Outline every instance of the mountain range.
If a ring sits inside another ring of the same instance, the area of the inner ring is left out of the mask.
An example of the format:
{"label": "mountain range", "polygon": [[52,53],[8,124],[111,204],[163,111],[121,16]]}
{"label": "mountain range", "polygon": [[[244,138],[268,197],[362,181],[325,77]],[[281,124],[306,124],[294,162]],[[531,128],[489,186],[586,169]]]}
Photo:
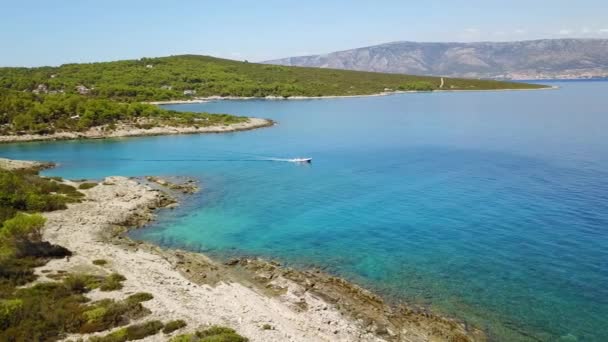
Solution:
{"label": "mountain range", "polygon": [[395,42],[319,55],[293,57],[263,62],[269,64],[313,67],[407,74],[475,78],[504,79],[569,79],[603,77],[608,77],[608,39],[545,39],[537,40],[506,42],[475,42],[471,43],[453,42]]}

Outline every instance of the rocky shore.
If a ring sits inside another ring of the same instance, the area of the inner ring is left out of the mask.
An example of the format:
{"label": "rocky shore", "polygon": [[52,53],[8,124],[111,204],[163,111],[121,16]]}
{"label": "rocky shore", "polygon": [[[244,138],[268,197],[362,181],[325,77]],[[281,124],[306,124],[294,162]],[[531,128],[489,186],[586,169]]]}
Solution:
{"label": "rocky shore", "polygon": [[12,135],[0,135],[0,143],[61,140],[92,139],[114,138],[127,137],[166,135],[209,133],[223,133],[241,131],[271,126],[274,124],[271,120],[259,118],[250,118],[245,122],[235,123],[230,125],[208,126],[160,126],[149,128],[138,128],[137,126],[128,124],[121,124],[111,130],[107,129],[103,126],[95,127],[83,132],[59,132],[51,134],[34,134]]}
{"label": "rocky shore", "polygon": [[4,158],[0,158],[0,169],[3,169],[11,171],[20,170],[32,170],[37,171],[49,168],[51,168],[56,164],[46,162],[30,161],[19,160],[15,160]]}
{"label": "rocky shore", "polygon": [[158,105],[169,104],[179,104],[202,103],[213,101],[226,101],[249,100],[283,100],[287,101],[294,100],[312,100],[337,99],[376,97],[413,93],[429,93],[452,92],[488,92],[511,91],[527,91],[550,90],[560,89],[556,86],[546,86],[541,88],[519,89],[452,89],[448,88],[429,90],[387,90],[379,93],[358,95],[336,95],[314,96],[291,96],[287,97],[270,95],[263,97],[249,96],[251,97],[239,96],[217,96],[199,97],[189,100],[160,101],[147,103]]}
{"label": "rocky shore", "polygon": [[[153,313],[145,319],[184,319],[188,324],[187,330],[212,325],[230,326],[252,341],[485,341],[485,335],[480,331],[468,328],[464,324],[433,314],[422,308],[392,307],[377,296],[348,282],[316,270],[301,271],[283,267],[277,263],[254,259],[236,259],[226,263],[219,263],[202,254],[176,250],[167,250],[154,245],[132,241],[123,234],[130,228],[140,227],[153,220],[156,209],[174,206],[176,201],[170,192],[184,192],[181,188],[175,186],[156,177],[139,180],[122,177],[110,177],[93,187],[83,191],[86,200],[69,205],[68,209],[44,214],[47,219],[44,234],[44,240],[69,248],[74,254],[70,259],[53,260],[36,271],[43,281],[60,272],[81,272],[106,275],[115,272],[125,275],[124,289],[111,293],[112,298],[121,298],[136,292],[150,292],[155,298],[144,305]],[[108,298],[108,293],[92,292],[92,299]],[[165,340],[164,336],[151,336],[148,341]],[[103,265],[95,265],[94,260],[104,260]],[[63,181],[76,187],[81,183]],[[87,336],[70,336],[76,338]]]}

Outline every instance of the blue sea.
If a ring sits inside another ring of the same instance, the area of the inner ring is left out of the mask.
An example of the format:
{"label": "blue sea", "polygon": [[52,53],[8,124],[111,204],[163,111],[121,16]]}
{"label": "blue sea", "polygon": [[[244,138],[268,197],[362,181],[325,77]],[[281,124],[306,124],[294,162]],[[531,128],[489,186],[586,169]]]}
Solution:
{"label": "blue sea", "polygon": [[[223,258],[239,255],[268,257],[296,267],[317,266],[381,293],[388,299],[426,305],[441,313],[462,319],[485,330],[494,341],[608,341],[608,82],[589,82],[551,82],[558,90],[497,92],[421,93],[376,97],[291,101],[218,101],[210,103],[166,106],[175,110],[221,112],[272,118],[279,123],[274,127],[239,133],[135,138],[110,140],[0,145],[0,155],[13,158],[57,161],[61,165],[45,174],[76,178],[100,178],[111,175],[172,175],[196,177],[204,190],[185,201],[179,209],[162,212],[157,222],[133,236],[163,245],[201,251]],[[273,159],[312,156],[313,163],[305,166]]]}

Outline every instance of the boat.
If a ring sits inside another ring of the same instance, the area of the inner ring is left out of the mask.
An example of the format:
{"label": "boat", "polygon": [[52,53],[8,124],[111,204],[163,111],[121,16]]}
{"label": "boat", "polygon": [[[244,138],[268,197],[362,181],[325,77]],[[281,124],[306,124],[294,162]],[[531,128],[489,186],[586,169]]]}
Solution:
{"label": "boat", "polygon": [[310,163],[312,162],[312,158],[292,158],[294,159],[289,159],[289,162],[300,163]]}

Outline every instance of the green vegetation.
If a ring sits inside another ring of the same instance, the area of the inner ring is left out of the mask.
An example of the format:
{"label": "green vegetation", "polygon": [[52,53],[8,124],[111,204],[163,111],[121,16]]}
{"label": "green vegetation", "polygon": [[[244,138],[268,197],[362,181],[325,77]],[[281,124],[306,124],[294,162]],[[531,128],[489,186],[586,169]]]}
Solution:
{"label": "green vegetation", "polygon": [[84,195],[71,186],[57,182],[53,180],[40,177],[34,173],[23,171],[14,171],[12,172],[0,169],[0,224],[16,215],[19,212],[36,212],[57,210],[66,208],[66,204],[79,201]]}
{"label": "green vegetation", "polygon": [[40,258],[63,257],[71,254],[67,249],[42,241],[42,228],[46,220],[36,212],[64,209],[68,203],[80,200],[82,195],[74,188],[50,179],[40,177],[35,173],[24,171],[12,171],[0,170],[0,299],[5,291],[11,291],[14,286],[22,285],[36,278],[31,269],[44,263]]}
{"label": "green vegetation", "polygon": [[127,302],[134,303],[139,303],[151,300],[154,298],[152,294],[144,292],[139,292],[129,296],[126,300]]}
{"label": "green vegetation", "polygon": [[179,335],[170,340],[172,342],[244,342],[248,341],[248,339],[237,334],[234,330],[229,328],[215,326],[205,330],[199,331],[193,334],[187,334]]}
{"label": "green vegetation", "polygon": [[[0,68],[0,134],[34,133],[47,134],[59,131],[81,131],[98,125],[110,130],[115,129],[117,124],[125,122],[138,124],[140,128],[149,128],[163,124],[204,126],[239,122],[246,119],[227,115],[178,113],[140,102],[185,99],[194,96],[284,97],[303,96],[363,95],[395,90],[410,90],[429,91],[441,89],[441,78],[327,69],[278,66],[242,62],[195,55],[176,56],[100,63],[78,64],[68,64],[57,67],[19,68]],[[444,78],[443,89],[466,90],[511,89],[528,89],[545,87],[540,85],[480,80]]]}
{"label": "green vegetation", "polygon": [[39,283],[31,287],[18,289],[13,287],[4,286],[0,292],[0,340],[7,341],[55,340],[67,333],[88,333],[106,330],[118,326],[126,325],[130,320],[142,317],[148,313],[139,302],[126,300],[117,302],[113,300],[104,300],[88,304],[88,299],[82,295],[93,289],[97,283],[96,277],[81,275],[71,275],[60,282]]}
{"label": "green vegetation", "polygon": [[411,82],[400,85],[397,88],[397,90],[402,91],[432,91],[436,89],[436,87],[433,83],[426,81],[413,81],[415,82]]}
{"label": "green vegetation", "polygon": [[88,342],[122,342],[143,339],[143,338],[157,334],[163,327],[162,322],[155,320],[157,321],[151,321],[140,324],[131,325],[127,327],[119,329],[109,334],[102,337],[91,337]]}
{"label": "green vegetation", "polygon": [[166,323],[163,329],[163,333],[165,334],[169,334],[175,331],[187,326],[187,323],[183,320],[175,320]]}
{"label": "green vegetation", "polygon": [[87,182],[85,183],[83,183],[78,186],[78,189],[83,190],[87,190],[92,188],[98,185],[96,184],[98,183]]}
{"label": "green vegetation", "polygon": [[[102,337],[93,337],[89,341],[118,342],[137,340],[156,334],[161,330],[170,333],[186,326],[185,322],[180,320],[170,322],[165,326],[159,321],[151,321],[141,324],[128,325],[134,320],[138,320],[151,313],[141,303],[153,299],[153,295],[143,292],[135,293],[122,300],[105,299],[93,302],[84,295],[92,290],[111,291],[122,288],[125,277],[116,273],[105,276],[85,274],[70,274],[64,271],[46,275],[54,282],[42,282],[26,287],[20,287],[36,279],[33,269],[46,263],[49,258],[60,258],[71,255],[70,251],[42,240],[42,230],[46,219],[36,211],[50,211],[65,208],[66,203],[79,200],[82,195],[76,189],[49,178],[43,178],[33,172],[0,170],[0,341],[51,341],[65,338],[67,334],[90,334],[120,328]],[[219,330],[203,332],[197,340],[206,341],[246,341],[232,330],[224,328]],[[107,261],[100,259],[92,261],[96,265],[105,265]]]}
{"label": "green vegetation", "polygon": [[225,114],[191,113],[179,113],[148,104],[134,102],[130,103],[122,103],[104,98],[71,94],[49,94],[43,95],[4,89],[0,88],[0,134],[22,134],[26,133],[51,134],[60,131],[84,131],[95,126],[103,126],[105,130],[113,130],[117,128],[117,124],[124,123],[134,124],[138,128],[150,128],[161,125],[186,126],[205,126],[229,124],[245,121],[245,118]]}
{"label": "green vegetation", "polygon": [[[112,99],[123,101],[142,101],[165,100],[187,98],[194,91],[196,96],[284,96],[356,95],[378,93],[388,88],[393,90],[418,82],[425,82],[438,89],[441,82],[441,78],[314,68],[291,67],[249,63],[196,55],[177,56],[85,64],[68,64],[57,67],[25,68],[0,68],[0,88],[6,88],[18,91],[61,92],[68,94],[84,93],[90,97]],[[519,83],[445,78],[444,88],[467,89],[485,89],[526,88],[543,87]]]}

